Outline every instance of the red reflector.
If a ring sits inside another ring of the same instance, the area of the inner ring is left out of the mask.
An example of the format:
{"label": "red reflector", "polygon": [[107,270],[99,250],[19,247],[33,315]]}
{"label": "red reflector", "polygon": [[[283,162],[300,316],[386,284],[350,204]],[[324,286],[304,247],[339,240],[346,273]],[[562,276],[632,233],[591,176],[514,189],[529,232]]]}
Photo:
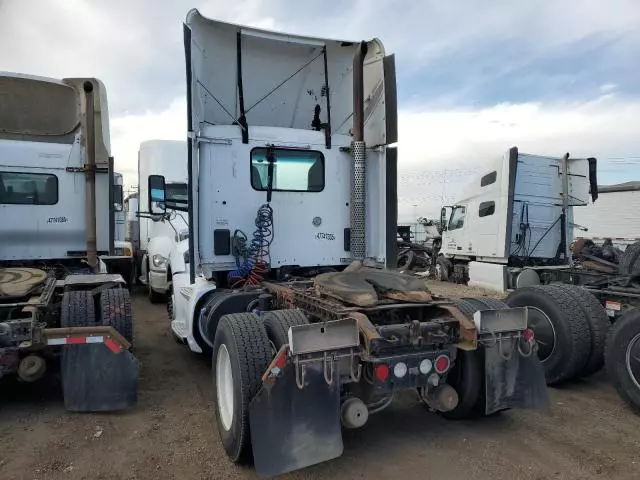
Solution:
{"label": "red reflector", "polygon": [[71,345],[86,344],[86,337],[68,337],[67,340],[67,345]]}
{"label": "red reflector", "polygon": [[381,381],[385,381],[389,376],[390,371],[388,365],[384,364],[378,364],[375,368],[375,376],[377,380]]}
{"label": "red reflector", "polygon": [[281,370],[285,368],[286,362],[286,350],[281,350],[276,358],[275,366]]}
{"label": "red reflector", "polygon": [[530,341],[534,339],[534,333],[532,329],[528,328],[524,330],[522,336],[525,341]]}
{"label": "red reflector", "polygon": [[444,355],[440,355],[436,360],[434,364],[436,372],[441,374],[442,373],[446,372],[449,368],[450,364],[450,360],[448,356]]}

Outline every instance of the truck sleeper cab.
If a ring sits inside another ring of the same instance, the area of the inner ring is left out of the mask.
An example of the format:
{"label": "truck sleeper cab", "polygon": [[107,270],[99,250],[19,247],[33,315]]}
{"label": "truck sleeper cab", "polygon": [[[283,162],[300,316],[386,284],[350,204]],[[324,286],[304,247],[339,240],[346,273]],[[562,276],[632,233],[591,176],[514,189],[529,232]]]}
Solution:
{"label": "truck sleeper cab", "polygon": [[[369,415],[386,408],[398,390],[416,389],[429,407],[451,417],[490,413],[515,406],[538,407],[547,401],[542,369],[533,352],[536,344],[526,326],[526,309],[495,308],[479,300],[449,301],[432,296],[421,280],[384,269],[396,263],[397,152],[388,146],[397,140],[394,58],[385,54],[381,41],[349,42],[278,34],[210,20],[191,10],[184,28],[187,66],[189,203],[182,207],[189,215],[189,239],[178,244],[171,257],[172,291],[169,311],[172,332],[194,351],[211,354],[219,436],[229,458],[236,463],[253,459],[257,472],[271,476],[335,458],[342,454],[342,429],[363,426]],[[149,178],[149,205],[164,204],[168,195],[164,176]]]}

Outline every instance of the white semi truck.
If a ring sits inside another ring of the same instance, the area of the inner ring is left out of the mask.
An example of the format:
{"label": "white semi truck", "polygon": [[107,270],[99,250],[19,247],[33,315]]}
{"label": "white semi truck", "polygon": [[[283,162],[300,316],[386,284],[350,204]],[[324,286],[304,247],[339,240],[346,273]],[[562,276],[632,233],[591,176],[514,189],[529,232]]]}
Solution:
{"label": "white semi truck", "polygon": [[[342,455],[342,429],[364,426],[369,416],[389,406],[398,390],[416,390],[428,407],[449,418],[491,414],[509,407],[537,407],[548,402],[542,369],[534,354],[535,342],[525,327],[527,309],[509,309],[501,302],[477,299],[451,301],[434,297],[420,280],[394,271],[397,260],[397,151],[389,146],[398,138],[394,56],[387,55],[380,40],[353,42],[282,34],[213,21],[192,9],[184,25],[188,108],[188,202],[174,207],[189,213],[189,236],[177,244],[170,257],[172,280],[169,308],[173,334],[193,351],[211,354],[218,430],[225,452],[234,463],[252,460],[263,475],[277,475]],[[152,214],[162,214],[167,203],[167,179],[157,174],[149,177],[148,200]]]}
{"label": "white semi truck", "polygon": [[3,72],[0,76],[0,159],[0,351],[0,377],[15,376],[26,382],[34,382],[42,378],[50,362],[60,360],[65,407],[75,411],[104,411],[131,407],[137,402],[138,362],[129,350],[133,341],[131,303],[121,271],[132,258],[114,254],[114,198],[113,159],[110,155],[108,114],[105,87],[99,80],[88,78],[51,79]]}
{"label": "white semi truck", "polygon": [[[140,144],[138,163],[139,196],[138,207],[138,247],[137,256],[141,283],[147,286],[148,296],[151,302],[165,301],[171,281],[168,259],[176,243],[187,238],[188,230],[186,215],[172,208],[175,201],[187,204],[187,146],[185,141],[157,140],[149,140]],[[165,176],[167,197],[160,214],[151,212],[148,201],[149,179],[153,174]]]}
{"label": "white semi truck", "polygon": [[573,159],[568,154],[561,157],[551,157],[523,154],[515,146],[464,189],[464,197],[453,204],[442,208],[441,216],[442,236],[440,253],[436,260],[436,276],[441,279],[502,291],[532,284],[548,283],[554,270],[570,266],[570,248],[573,238],[573,208],[587,206],[591,196],[593,201],[598,195],[596,179],[596,159]]}

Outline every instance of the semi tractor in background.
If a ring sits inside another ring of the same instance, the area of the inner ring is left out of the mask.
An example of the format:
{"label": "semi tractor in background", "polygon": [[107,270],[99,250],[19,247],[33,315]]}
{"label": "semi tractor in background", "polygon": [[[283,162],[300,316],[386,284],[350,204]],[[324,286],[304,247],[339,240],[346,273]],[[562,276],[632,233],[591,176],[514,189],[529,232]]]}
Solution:
{"label": "semi tractor in background", "polygon": [[442,231],[441,246],[435,265],[436,278],[501,291],[528,285],[547,283],[554,271],[570,265],[570,249],[573,239],[573,214],[575,207],[583,207],[598,197],[596,177],[596,159],[574,159],[567,154],[561,157],[548,157],[524,154],[514,147],[464,189],[465,197],[442,209],[440,222]]}
{"label": "semi tractor in background", "polygon": [[3,103],[0,114],[0,214],[0,377],[16,377],[25,382],[36,382],[42,378],[50,365],[59,361],[65,407],[74,411],[102,411],[129,408],[136,404],[139,366],[130,349],[133,341],[131,302],[121,273],[131,259],[115,252],[115,220],[113,159],[110,155],[108,110],[105,86],[95,78],[70,78],[59,80],[3,72],[0,76],[0,97]]}
{"label": "semi tractor in background", "polygon": [[[277,475],[342,455],[342,428],[363,427],[369,416],[386,408],[399,390],[416,390],[427,407],[449,418],[489,415],[510,407],[541,407],[548,402],[542,369],[534,354],[535,341],[526,326],[527,309],[509,309],[504,303],[482,299],[450,300],[434,297],[421,280],[397,272],[397,151],[389,146],[398,139],[394,56],[386,54],[380,40],[353,42],[281,34],[213,21],[192,9],[184,25],[188,110],[188,195],[185,202],[173,202],[175,209],[188,213],[189,236],[176,244],[170,256],[171,282],[169,310],[172,333],[194,352],[211,354],[218,430],[227,457],[236,462],[253,461],[260,474]],[[151,174],[146,193],[151,215],[163,215],[169,205],[166,177]]]}
{"label": "semi tractor in background", "polygon": [[[187,204],[187,146],[185,141],[157,140],[149,140],[141,143],[138,158],[138,170],[139,194],[137,198],[138,218],[137,228],[138,232],[137,250],[136,255],[140,282],[146,286],[149,300],[154,303],[166,300],[171,282],[171,272],[169,266],[169,256],[175,244],[187,238],[188,234],[187,216],[174,208],[174,203]],[[160,210],[152,211],[148,202],[149,180],[152,175],[162,175],[166,180],[166,197]]]}

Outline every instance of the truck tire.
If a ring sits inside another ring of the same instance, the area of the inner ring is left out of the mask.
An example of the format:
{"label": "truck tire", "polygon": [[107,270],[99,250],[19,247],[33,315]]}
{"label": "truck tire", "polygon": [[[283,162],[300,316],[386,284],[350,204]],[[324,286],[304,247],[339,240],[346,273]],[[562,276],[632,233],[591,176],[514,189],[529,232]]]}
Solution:
{"label": "truck tire", "polygon": [[[458,397],[458,404],[453,410],[446,412],[439,412],[439,414],[445,418],[454,420],[478,417],[478,405],[482,397],[483,377],[484,379],[482,354],[479,350],[469,351],[458,349],[455,362],[451,370],[447,376],[447,383],[456,390]],[[468,299],[456,299],[454,302],[456,306],[464,316],[471,318],[477,309]]]}
{"label": "truck tire", "polygon": [[61,327],[95,326],[96,322],[95,309],[93,297],[91,293],[87,291],[68,291],[64,292],[61,307]]}
{"label": "truck tire", "polygon": [[628,246],[622,254],[619,261],[618,268],[620,273],[624,275],[630,275],[636,273],[640,273],[640,262],[638,261],[640,257],[640,241],[632,244]]}
{"label": "truck tire", "polygon": [[216,395],[216,418],[221,441],[228,457],[235,463],[246,463],[252,458],[249,422],[249,404],[262,385],[261,376],[266,370],[272,357],[268,338],[261,320],[253,313],[226,314],[220,318],[215,337],[212,362],[214,385],[214,391]]}
{"label": "truck tire", "polygon": [[134,340],[133,323],[131,303],[129,291],[124,288],[112,288],[104,291],[100,294],[100,300],[101,322],[103,326],[111,326],[127,340],[132,344]]}
{"label": "truck tire", "polygon": [[435,276],[438,281],[448,282],[450,278],[450,270],[452,266],[451,262],[445,257],[440,256],[436,258],[435,272]]}
{"label": "truck tire", "polygon": [[605,349],[605,363],[607,371],[617,392],[624,401],[640,414],[640,310],[632,309],[621,316],[614,324],[610,330],[607,339]]}
{"label": "truck tire", "polygon": [[579,375],[583,377],[589,376],[599,371],[604,365],[604,351],[608,332],[612,326],[604,308],[595,296],[585,289],[574,285],[557,285],[578,299],[581,307],[589,325],[591,338],[591,349],[586,363]]}
{"label": "truck tire", "polygon": [[591,335],[588,321],[580,305],[580,301],[572,296],[567,290],[556,285],[540,285],[521,288],[511,293],[506,301],[510,307],[532,307],[529,312],[529,326],[534,332],[538,348],[538,355],[545,371],[546,380],[548,385],[553,385],[576,378],[582,371],[587,362],[591,348]]}
{"label": "truck tire", "polygon": [[288,331],[290,327],[308,324],[309,322],[304,313],[298,309],[286,309],[282,310],[269,311],[262,314],[262,319],[268,338],[273,343],[276,353],[283,345],[288,344]]}

